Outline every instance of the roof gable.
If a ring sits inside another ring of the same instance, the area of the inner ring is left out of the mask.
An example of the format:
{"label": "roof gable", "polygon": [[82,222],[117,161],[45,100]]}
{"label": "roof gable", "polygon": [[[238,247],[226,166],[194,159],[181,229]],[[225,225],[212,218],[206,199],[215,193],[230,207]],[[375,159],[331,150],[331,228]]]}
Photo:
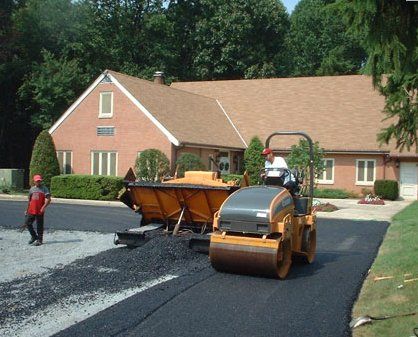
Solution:
{"label": "roof gable", "polygon": [[152,114],[153,118],[166,128],[178,141],[181,144],[191,144],[233,148],[237,148],[242,149],[246,147],[245,142],[243,142],[219,104],[215,99],[166,86],[119,73],[113,71],[109,71],[110,75],[114,76],[119,83],[148,111]]}
{"label": "roof gable", "polygon": [[247,145],[242,140],[218,102],[214,99],[176,89],[109,70],[107,70],[98,77],[86,90],[66,111],[49,130],[51,134],[58,128],[77,107],[96,87],[103,80],[112,81],[133,103],[141,112],[145,114],[174,145],[189,144],[204,145],[244,149]]}

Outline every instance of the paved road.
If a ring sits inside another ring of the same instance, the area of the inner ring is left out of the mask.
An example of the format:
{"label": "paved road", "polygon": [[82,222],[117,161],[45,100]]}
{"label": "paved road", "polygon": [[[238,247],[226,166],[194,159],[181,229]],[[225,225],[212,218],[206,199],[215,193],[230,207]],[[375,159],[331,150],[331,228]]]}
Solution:
{"label": "paved road", "polygon": [[[300,336],[343,337],[351,335],[348,326],[351,314],[351,309],[366,274],[373,261],[388,226],[388,222],[320,219],[318,223],[318,252],[316,261],[311,265],[294,265],[286,281],[246,276],[218,273],[213,270],[206,259],[194,260],[195,265],[179,277],[137,294],[91,317],[60,332],[57,336],[243,336]],[[117,277],[141,264],[153,271],[153,277],[159,277],[159,269],[152,268],[153,259],[159,249],[155,246],[150,252],[144,250],[109,250],[96,257],[78,261],[76,266],[56,272],[43,281],[47,284],[62,285],[62,275],[72,270],[77,280],[71,283],[72,291],[94,286],[96,274],[92,267],[104,261],[118,270],[108,276],[100,272],[102,284],[118,287]],[[48,215],[48,222],[60,228],[83,229],[75,226],[82,226],[87,230],[109,230],[124,227],[136,219],[129,210],[115,208],[72,205],[52,205]],[[21,214],[24,203],[0,201],[0,211],[3,221]],[[137,277],[132,279],[131,287],[141,283],[142,273],[137,271]],[[124,280],[123,287],[129,287],[129,280]],[[165,251],[166,258],[170,260],[170,251]],[[168,269],[163,268],[161,273],[166,273]],[[128,259],[131,254],[136,258]],[[176,263],[182,263],[180,258]],[[188,264],[182,267],[187,269]]]}
{"label": "paved road", "polygon": [[[69,230],[92,231],[97,231],[105,233],[111,233],[128,228],[138,227],[140,217],[127,207],[112,207],[56,203],[52,203],[47,209],[45,217],[45,226],[46,230]],[[27,201],[5,200],[0,200],[0,226],[7,228],[17,228],[24,222],[24,215],[27,205]]]}

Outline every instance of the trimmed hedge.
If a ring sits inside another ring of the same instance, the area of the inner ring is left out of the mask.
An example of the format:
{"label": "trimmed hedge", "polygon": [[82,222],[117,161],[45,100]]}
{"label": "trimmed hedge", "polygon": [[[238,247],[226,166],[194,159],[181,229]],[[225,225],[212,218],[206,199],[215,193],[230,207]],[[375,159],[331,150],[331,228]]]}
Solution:
{"label": "trimmed hedge", "polygon": [[344,190],[340,189],[316,189],[318,188],[314,189],[314,197],[319,198],[341,199],[346,199],[350,197],[351,195],[350,193]]}
{"label": "trimmed hedge", "polygon": [[123,178],[111,176],[87,175],[81,175],[69,174],[67,175],[61,175],[53,177],[51,181],[51,194],[55,197],[74,199],[103,200],[109,201],[110,200],[117,200],[119,192],[123,187]]}
{"label": "trimmed hedge", "polygon": [[399,191],[398,182],[394,180],[375,180],[374,185],[374,190],[375,194],[379,196],[381,198],[391,200],[395,200],[397,199],[399,195]]}

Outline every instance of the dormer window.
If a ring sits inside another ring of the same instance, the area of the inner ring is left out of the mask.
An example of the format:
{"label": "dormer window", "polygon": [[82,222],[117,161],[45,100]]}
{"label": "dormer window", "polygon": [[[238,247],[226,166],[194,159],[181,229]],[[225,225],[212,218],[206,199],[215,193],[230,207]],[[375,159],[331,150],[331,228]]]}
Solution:
{"label": "dormer window", "polygon": [[111,118],[113,115],[113,92],[102,92],[100,93],[99,114],[99,118]]}

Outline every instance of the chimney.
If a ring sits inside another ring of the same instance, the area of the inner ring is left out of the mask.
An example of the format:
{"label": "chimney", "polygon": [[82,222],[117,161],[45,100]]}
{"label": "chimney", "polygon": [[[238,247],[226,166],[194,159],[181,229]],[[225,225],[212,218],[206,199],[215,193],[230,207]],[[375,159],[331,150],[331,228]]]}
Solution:
{"label": "chimney", "polygon": [[164,72],[160,71],[156,71],[153,76],[154,76],[154,83],[158,84],[162,84],[164,85],[165,83]]}

